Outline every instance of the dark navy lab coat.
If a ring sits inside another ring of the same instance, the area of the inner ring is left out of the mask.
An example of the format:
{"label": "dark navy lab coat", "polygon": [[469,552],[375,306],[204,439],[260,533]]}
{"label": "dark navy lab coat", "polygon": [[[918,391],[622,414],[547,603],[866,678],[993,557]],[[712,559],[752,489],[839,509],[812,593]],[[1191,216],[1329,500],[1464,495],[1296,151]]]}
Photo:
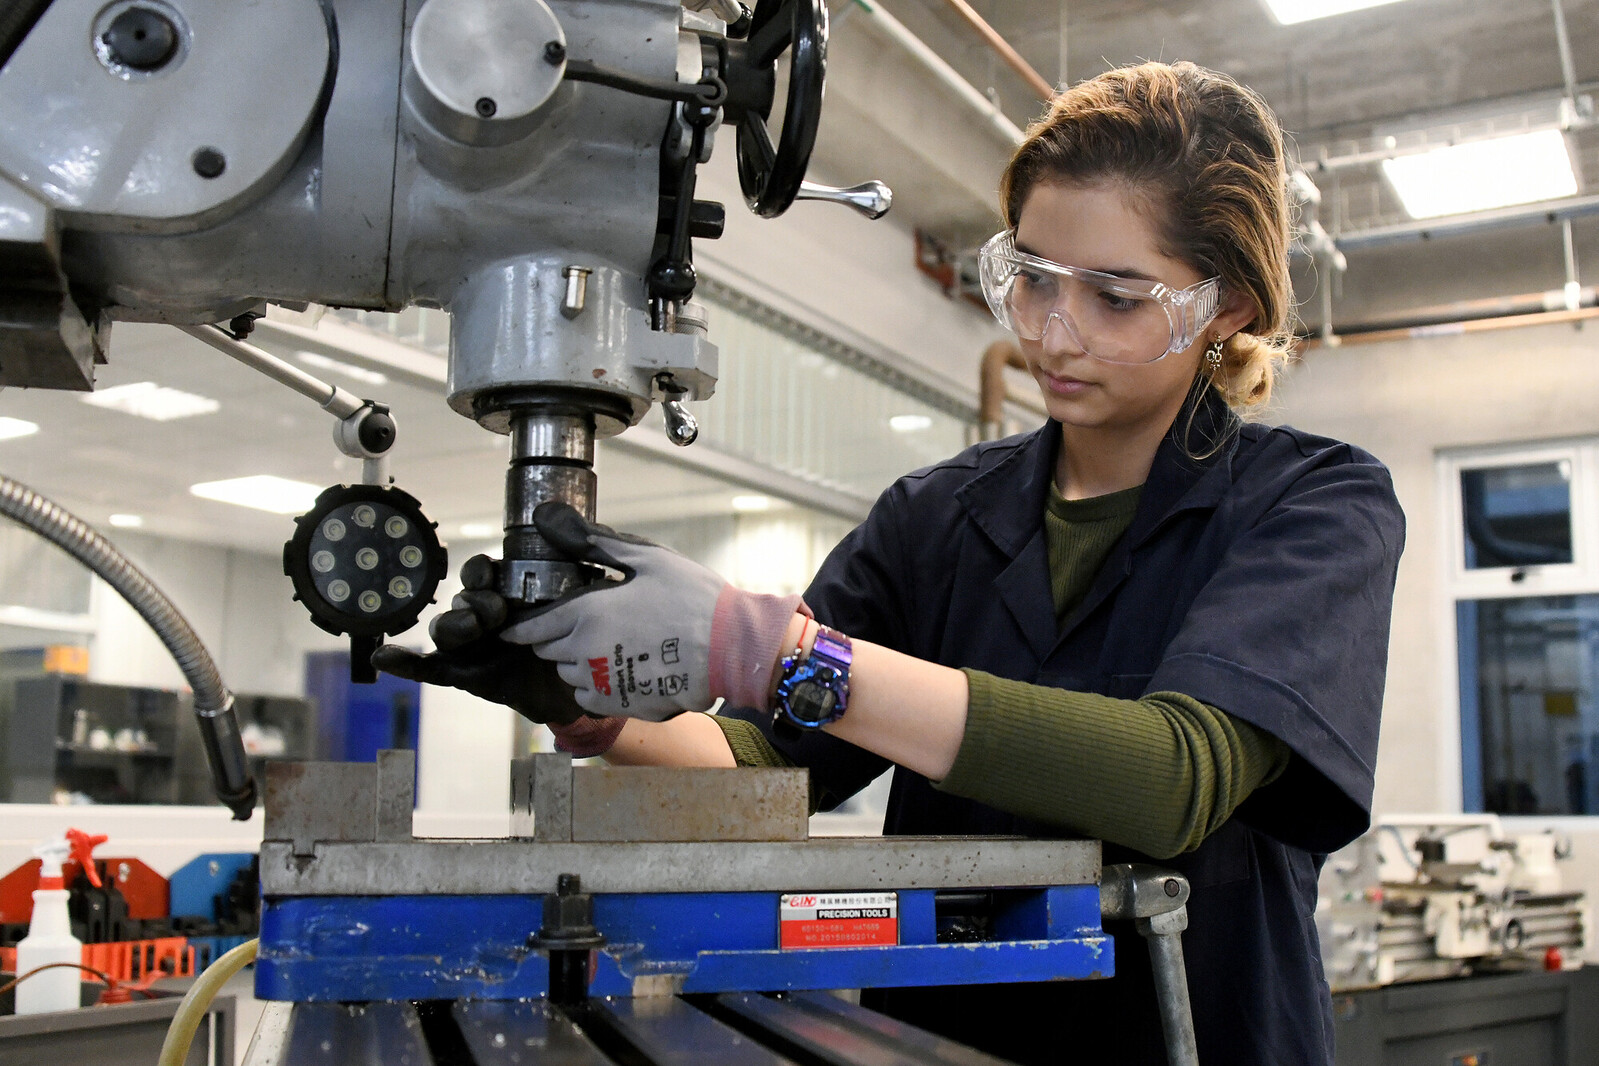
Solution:
{"label": "dark navy lab coat", "polygon": [[[1240,425],[1213,394],[1180,418],[1158,451],[1132,523],[1072,616],[1058,626],[1051,597],[1043,516],[1062,431],[1053,421],[1031,434],[982,445],[897,481],[825,562],[805,596],[820,621],[843,632],[927,660],[1039,684],[1130,698],[1157,691],[1180,691],[1280,737],[1293,753],[1288,770],[1254,794],[1196,851],[1158,863],[1183,872],[1193,884],[1185,952],[1201,1062],[1205,1066],[1331,1066],[1332,1018],[1313,916],[1320,862],[1368,826],[1395,574],[1403,540],[1403,518],[1386,468],[1356,447],[1286,428]],[[1146,947],[1132,929],[1114,925],[1117,976],[1107,981],[880,991],[865,1001],[896,1016],[1019,1062],[1166,1063]],[[893,835],[974,834],[1072,835],[1070,827],[1043,825],[934,789],[925,777],[897,768],[883,831]],[[791,742],[771,735],[765,716],[746,711],[785,755],[808,768],[826,807],[844,800],[888,767],[887,761],[822,733]],[[1104,862],[1156,861],[1107,842]],[[1206,459],[1190,459],[1223,435],[1229,442]]]}

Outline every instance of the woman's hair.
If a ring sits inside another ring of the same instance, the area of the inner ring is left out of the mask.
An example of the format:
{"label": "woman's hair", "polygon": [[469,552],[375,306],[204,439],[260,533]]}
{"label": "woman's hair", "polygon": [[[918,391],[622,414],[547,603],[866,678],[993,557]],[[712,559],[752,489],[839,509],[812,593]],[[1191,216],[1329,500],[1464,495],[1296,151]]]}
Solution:
{"label": "woman's hair", "polygon": [[1001,179],[1000,196],[1006,223],[1014,230],[1028,195],[1037,184],[1123,184],[1149,206],[1165,254],[1189,264],[1204,277],[1220,276],[1226,295],[1239,293],[1251,304],[1254,316],[1224,347],[1222,365],[1212,382],[1234,409],[1256,405],[1269,399],[1276,371],[1294,339],[1288,329],[1292,297],[1288,258],[1290,226],[1283,132],[1259,95],[1224,75],[1187,63],[1150,63],[1110,71],[1058,93],[1044,116],[1032,124]]}

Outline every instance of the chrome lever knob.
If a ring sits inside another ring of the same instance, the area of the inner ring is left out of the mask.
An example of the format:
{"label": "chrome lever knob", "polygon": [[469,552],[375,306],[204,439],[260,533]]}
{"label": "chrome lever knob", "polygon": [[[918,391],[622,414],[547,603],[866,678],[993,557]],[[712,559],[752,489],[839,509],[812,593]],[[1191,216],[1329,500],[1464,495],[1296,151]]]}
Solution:
{"label": "chrome lever knob", "polygon": [[698,438],[699,428],[697,421],[678,400],[662,400],[662,407],[668,438],[675,444],[681,447],[690,445]]}
{"label": "chrome lever knob", "polygon": [[842,204],[853,208],[870,219],[880,218],[891,209],[893,198],[893,192],[883,181],[874,180],[850,187],[832,187],[806,181],[801,184],[796,200],[816,200]]}

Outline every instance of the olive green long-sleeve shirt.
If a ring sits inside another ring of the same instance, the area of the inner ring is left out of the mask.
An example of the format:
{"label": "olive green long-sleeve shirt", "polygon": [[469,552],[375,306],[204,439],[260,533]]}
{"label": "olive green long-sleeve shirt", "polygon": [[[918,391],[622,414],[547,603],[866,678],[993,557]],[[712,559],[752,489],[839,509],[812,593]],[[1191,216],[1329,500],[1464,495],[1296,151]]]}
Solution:
{"label": "olive green long-sleeve shirt", "polygon": [[[1004,810],[1137,849],[1157,859],[1191,850],[1221,825],[1254,789],[1274,779],[1288,763],[1289,751],[1280,740],[1220,710],[1179,693],[1162,692],[1131,700],[1029,684],[968,669],[969,696],[967,726],[954,765],[937,788]],[[1141,490],[1136,488],[1087,500],[1067,501],[1053,490],[1045,518],[1053,601],[1060,621],[1083,597],[1114,545],[1131,523]],[[739,765],[780,766],[790,764],[751,723],[717,717]]]}

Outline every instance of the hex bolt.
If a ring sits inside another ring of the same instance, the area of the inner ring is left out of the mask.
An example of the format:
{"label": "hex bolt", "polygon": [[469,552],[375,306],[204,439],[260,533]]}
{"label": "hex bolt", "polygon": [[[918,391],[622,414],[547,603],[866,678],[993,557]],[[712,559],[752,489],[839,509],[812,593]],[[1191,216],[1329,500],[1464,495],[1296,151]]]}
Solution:
{"label": "hex bolt", "polygon": [[168,63],[177,51],[179,37],[177,29],[166,15],[149,7],[131,7],[118,14],[100,38],[111,61],[134,70],[155,71]]}
{"label": "hex bolt", "polygon": [[195,171],[200,177],[207,179],[213,179],[220,176],[225,171],[226,161],[224,156],[217,148],[206,146],[197,150],[192,157],[192,164]]}
{"label": "hex bolt", "polygon": [[483,118],[490,118],[494,116],[497,111],[497,104],[492,98],[486,97],[482,97],[477,100],[475,106],[476,113]]}
{"label": "hex bolt", "polygon": [[566,49],[564,44],[556,39],[547,43],[544,49],[544,59],[552,65],[558,65],[565,61],[566,55]]}

